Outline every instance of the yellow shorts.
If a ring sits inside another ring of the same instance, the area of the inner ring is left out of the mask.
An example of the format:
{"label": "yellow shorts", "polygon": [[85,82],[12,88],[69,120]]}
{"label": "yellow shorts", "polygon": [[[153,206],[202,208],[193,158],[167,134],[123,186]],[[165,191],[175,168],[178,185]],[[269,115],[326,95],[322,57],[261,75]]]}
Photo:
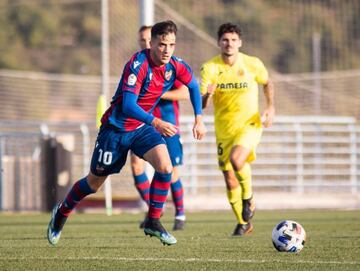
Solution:
{"label": "yellow shorts", "polygon": [[246,148],[252,150],[247,160],[250,163],[256,159],[256,148],[260,141],[262,133],[262,127],[255,125],[247,125],[240,129],[236,132],[234,136],[226,138],[216,138],[217,147],[218,161],[219,168],[223,171],[232,170],[232,166],[230,160],[230,154],[233,147],[239,145]]}

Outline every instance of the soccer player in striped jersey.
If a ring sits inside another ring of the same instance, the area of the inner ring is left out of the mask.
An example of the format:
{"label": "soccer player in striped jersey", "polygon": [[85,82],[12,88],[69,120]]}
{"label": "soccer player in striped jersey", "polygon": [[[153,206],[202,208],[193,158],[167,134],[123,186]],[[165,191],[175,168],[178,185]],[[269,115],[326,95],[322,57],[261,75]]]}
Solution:
{"label": "soccer player in striped jersey", "polygon": [[[251,168],[250,163],[256,159],[256,147],[259,143],[262,132],[262,119],[264,127],[271,127],[275,113],[274,104],[274,92],[273,85],[263,64],[258,58],[239,52],[242,42],[240,28],[233,24],[227,23],[220,26],[218,30],[218,43],[221,53],[204,64],[201,69],[201,92],[203,96],[203,107],[207,107],[210,97],[212,97],[214,107],[216,140],[218,151],[218,162],[225,178],[228,200],[238,221],[233,236],[240,236],[250,233],[253,229],[251,221],[255,207],[253,199]],[[261,118],[258,106],[258,84],[263,85],[267,105]]]}
{"label": "soccer player in striped jersey", "polygon": [[195,139],[201,140],[207,131],[202,121],[201,100],[199,86],[191,69],[185,61],[172,55],[175,49],[177,26],[171,21],[164,21],[153,25],[151,32],[151,48],[138,52],[132,56],[125,66],[116,92],[112,99],[110,106],[103,115],[91,162],[91,166],[89,174],[75,183],[65,198],[63,202],[54,207],[48,227],[47,237],[50,244],[56,245],[59,241],[64,224],[72,211],[83,198],[99,189],[108,175],[120,172],[126,161],[127,155],[129,150],[150,163],[155,170],[150,189],[150,201],[147,221],[144,227],[144,234],[157,237],[163,244],[172,245],[178,241],[161,225],[160,216],[170,187],[171,175],[173,169],[166,145],[162,136],[174,136],[177,132],[178,128],[174,125],[153,116],[152,113],[161,96],[173,86],[175,80],[178,80],[188,87],[195,117],[193,129],[193,135]]}
{"label": "soccer player in striped jersey", "polygon": [[[183,157],[182,147],[179,130],[173,137],[164,137],[173,167],[173,171],[171,181],[171,188],[172,198],[175,209],[175,216],[173,230],[183,230],[185,223],[185,213],[183,199],[183,188],[181,180],[179,176],[179,167],[182,163]],[[171,91],[164,93],[154,110],[153,115],[158,118],[171,123],[179,128],[179,105],[178,100],[189,99],[189,93],[187,87],[182,84],[178,81],[175,81]],[[150,191],[150,181],[145,171],[144,160],[140,158],[133,153],[131,153],[131,167],[134,179],[135,185],[142,199],[149,205]],[[141,49],[150,48],[151,32],[151,26],[141,26],[138,32],[138,42]],[[144,227],[147,218],[140,224],[140,228]]]}

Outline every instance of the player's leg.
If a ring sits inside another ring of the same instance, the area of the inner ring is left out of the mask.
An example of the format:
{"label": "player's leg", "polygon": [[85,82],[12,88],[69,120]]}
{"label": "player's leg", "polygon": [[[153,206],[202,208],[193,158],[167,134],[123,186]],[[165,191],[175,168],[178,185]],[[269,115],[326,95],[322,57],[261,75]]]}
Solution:
{"label": "player's leg", "polygon": [[224,176],[227,192],[227,197],[230,204],[237,220],[237,224],[235,229],[233,233],[234,236],[241,236],[252,231],[252,225],[243,220],[242,213],[243,209],[242,190],[240,185],[234,173],[232,163],[231,165],[230,156],[233,145],[233,139],[229,138],[223,139],[217,138],[218,154],[218,159],[219,167],[222,171]]}
{"label": "player's leg", "polygon": [[230,160],[235,173],[243,191],[242,198],[243,196],[243,217],[245,221],[250,221],[254,214],[255,209],[255,205],[253,197],[252,180],[251,168],[250,163],[256,159],[256,148],[260,140],[262,133],[262,129],[260,124],[250,124],[244,127],[238,134],[233,143],[233,147],[230,156]]}
{"label": "player's leg", "polygon": [[171,162],[165,142],[159,133],[151,126],[143,126],[142,128],[138,129],[139,135],[133,144],[131,149],[135,154],[149,162],[154,168],[155,172],[150,189],[150,204],[148,214],[148,218],[145,224],[144,230],[145,234],[159,238],[163,244],[171,245],[177,242],[173,236],[167,232],[160,222],[160,218],[165,201],[166,201],[171,181],[171,176],[173,168]]}
{"label": "player's leg", "polygon": [[253,199],[252,181],[251,168],[250,164],[247,162],[250,156],[251,156],[252,150],[239,145],[233,147],[230,156],[230,160],[235,173],[235,175],[240,185],[242,192],[242,200],[243,204],[242,217],[245,222],[249,222],[252,217],[253,217],[255,209],[255,205]]}
{"label": "player's leg", "polygon": [[[134,180],[134,183],[137,190],[140,196],[147,206],[149,206],[150,196],[150,182],[147,175],[145,171],[145,162],[144,160],[140,158],[132,152],[131,153],[130,157],[131,159],[131,168]],[[139,228],[143,229],[146,221],[146,216],[143,221],[140,222]]]}
{"label": "player's leg", "polygon": [[175,210],[175,216],[173,230],[182,230],[184,229],[186,217],[185,218],[184,199],[184,191],[181,179],[179,173],[179,166],[182,165],[183,159],[183,152],[181,140],[179,134],[169,137],[165,137],[166,144],[168,149],[172,165],[173,165],[173,172],[171,182],[171,187],[172,199],[174,204]]}
{"label": "player's leg", "polygon": [[70,190],[62,203],[58,204],[53,208],[50,222],[48,228],[47,237],[50,244],[55,245],[57,244],[60,238],[62,230],[68,217],[73,210],[82,199],[91,194],[96,192],[105,180],[106,176],[102,177],[98,177],[90,173],[87,176],[81,179],[74,184]]}
{"label": "player's leg", "polygon": [[149,205],[149,198],[150,192],[149,194],[150,188],[150,182],[147,175],[146,176],[145,168],[145,164],[144,160],[140,158],[133,153],[131,153],[131,167],[134,180],[135,186],[141,197],[146,204]]}
{"label": "player's leg", "polygon": [[171,245],[177,242],[173,236],[167,232],[160,222],[160,218],[163,208],[164,204],[166,201],[171,181],[172,167],[170,159],[165,145],[161,144],[156,146],[147,152],[143,157],[155,168],[155,173],[153,179],[151,183],[150,194],[150,204],[149,208],[148,217],[144,227],[144,232],[149,235],[158,237],[164,244]]}
{"label": "player's leg", "polygon": [[163,144],[161,144],[156,146],[150,150],[146,154],[145,152],[144,158],[154,167],[155,171],[154,177],[151,184],[150,193],[150,197],[149,218],[160,218],[163,206],[166,200],[171,181],[172,167],[166,146]]}
{"label": "player's leg", "polygon": [[244,221],[242,214],[243,209],[242,190],[236,177],[233,170],[228,170],[223,172],[226,184],[228,200],[231,206],[237,220],[237,224],[233,233],[233,236],[241,236],[250,233],[252,230],[252,224]]}
{"label": "player's leg", "polygon": [[173,230],[183,230],[185,225],[186,215],[185,217],[184,203],[183,199],[184,195],[183,186],[181,180],[179,176],[179,167],[174,165],[171,183],[171,187],[172,197],[174,203],[175,209],[175,218],[174,223]]}
{"label": "player's leg", "polygon": [[117,144],[113,143],[113,139],[119,137],[118,132],[110,128],[102,128],[99,133],[94,150],[91,162],[91,166],[90,173],[85,177],[76,182],[72,187],[62,202],[54,207],[49,225],[47,234],[48,240],[52,245],[56,245],[60,238],[61,232],[68,217],[81,200],[90,194],[94,193],[99,189],[106,179],[107,176],[113,173],[119,172],[125,163],[128,150],[128,146],[122,146],[121,140],[116,140]]}

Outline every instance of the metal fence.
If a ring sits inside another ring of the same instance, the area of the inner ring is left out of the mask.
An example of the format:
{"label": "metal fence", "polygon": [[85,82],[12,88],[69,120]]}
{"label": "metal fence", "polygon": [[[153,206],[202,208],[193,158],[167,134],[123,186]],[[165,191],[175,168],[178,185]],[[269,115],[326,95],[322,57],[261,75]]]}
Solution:
{"label": "metal fence", "polygon": [[[353,117],[292,117],[278,116],[275,125],[271,128],[265,130],[261,143],[258,149],[258,158],[253,165],[253,183],[256,191],[285,191],[301,193],[314,192],[344,192],[356,194],[360,192],[360,130]],[[88,172],[92,149],[97,132],[89,123],[54,123],[16,122],[0,122],[3,131],[0,135],[0,159],[2,171],[0,181],[0,210],[40,210],[42,202],[41,169],[44,165],[40,158],[41,145],[39,140],[45,135],[52,135],[70,134],[74,136],[75,140],[72,169],[73,182]],[[191,137],[192,117],[182,117],[181,122],[184,153],[184,164],[181,170],[181,177],[185,187],[186,193],[194,196],[201,195],[215,195],[224,192],[224,181],[221,173],[217,168],[217,163],[213,121],[211,117],[206,117],[205,121],[210,133],[201,141],[196,141]],[[112,177],[112,184],[113,198],[138,198],[137,192],[134,187],[129,164],[127,164],[121,173]],[[100,198],[104,197],[103,193],[99,192],[93,197]]]}
{"label": "metal fence", "polygon": [[41,210],[41,194],[40,169],[41,165],[40,152],[40,138],[38,133],[11,132],[13,133],[0,133],[0,165],[1,169],[0,182],[0,210]]}
{"label": "metal fence", "polygon": [[[335,117],[301,116],[292,117],[278,116],[276,120],[276,124],[271,128],[265,130],[260,144],[257,151],[258,157],[253,166],[253,185],[259,191],[285,191],[302,193],[311,192],[341,192],[358,193],[360,188],[360,158],[359,154],[360,146],[360,131],[353,117]],[[223,191],[224,183],[221,172],[217,168],[216,149],[212,119],[206,118],[210,132],[204,141],[194,143],[189,132],[184,135],[184,168],[181,173],[190,192],[195,194],[202,193],[215,193],[219,191]],[[191,117],[186,122],[188,132],[190,129]]]}

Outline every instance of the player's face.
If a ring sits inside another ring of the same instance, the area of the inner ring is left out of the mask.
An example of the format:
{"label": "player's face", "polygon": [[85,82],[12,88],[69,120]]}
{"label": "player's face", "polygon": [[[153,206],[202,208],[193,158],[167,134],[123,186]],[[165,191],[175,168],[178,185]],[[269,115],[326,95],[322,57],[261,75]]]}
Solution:
{"label": "player's face", "polygon": [[226,56],[232,56],[238,53],[240,46],[241,48],[242,42],[238,34],[236,33],[224,33],[218,42],[218,44],[221,50],[221,53]]}
{"label": "player's face", "polygon": [[152,39],[151,40],[150,45],[151,45],[150,49],[151,57],[155,64],[160,66],[168,63],[170,60],[174,52],[176,43],[176,36],[174,33],[170,33],[166,35],[159,35]]}
{"label": "player's face", "polygon": [[150,47],[151,34],[151,30],[150,28],[148,29],[143,30],[145,31],[139,32],[138,38],[138,42],[141,49],[151,48]]}

